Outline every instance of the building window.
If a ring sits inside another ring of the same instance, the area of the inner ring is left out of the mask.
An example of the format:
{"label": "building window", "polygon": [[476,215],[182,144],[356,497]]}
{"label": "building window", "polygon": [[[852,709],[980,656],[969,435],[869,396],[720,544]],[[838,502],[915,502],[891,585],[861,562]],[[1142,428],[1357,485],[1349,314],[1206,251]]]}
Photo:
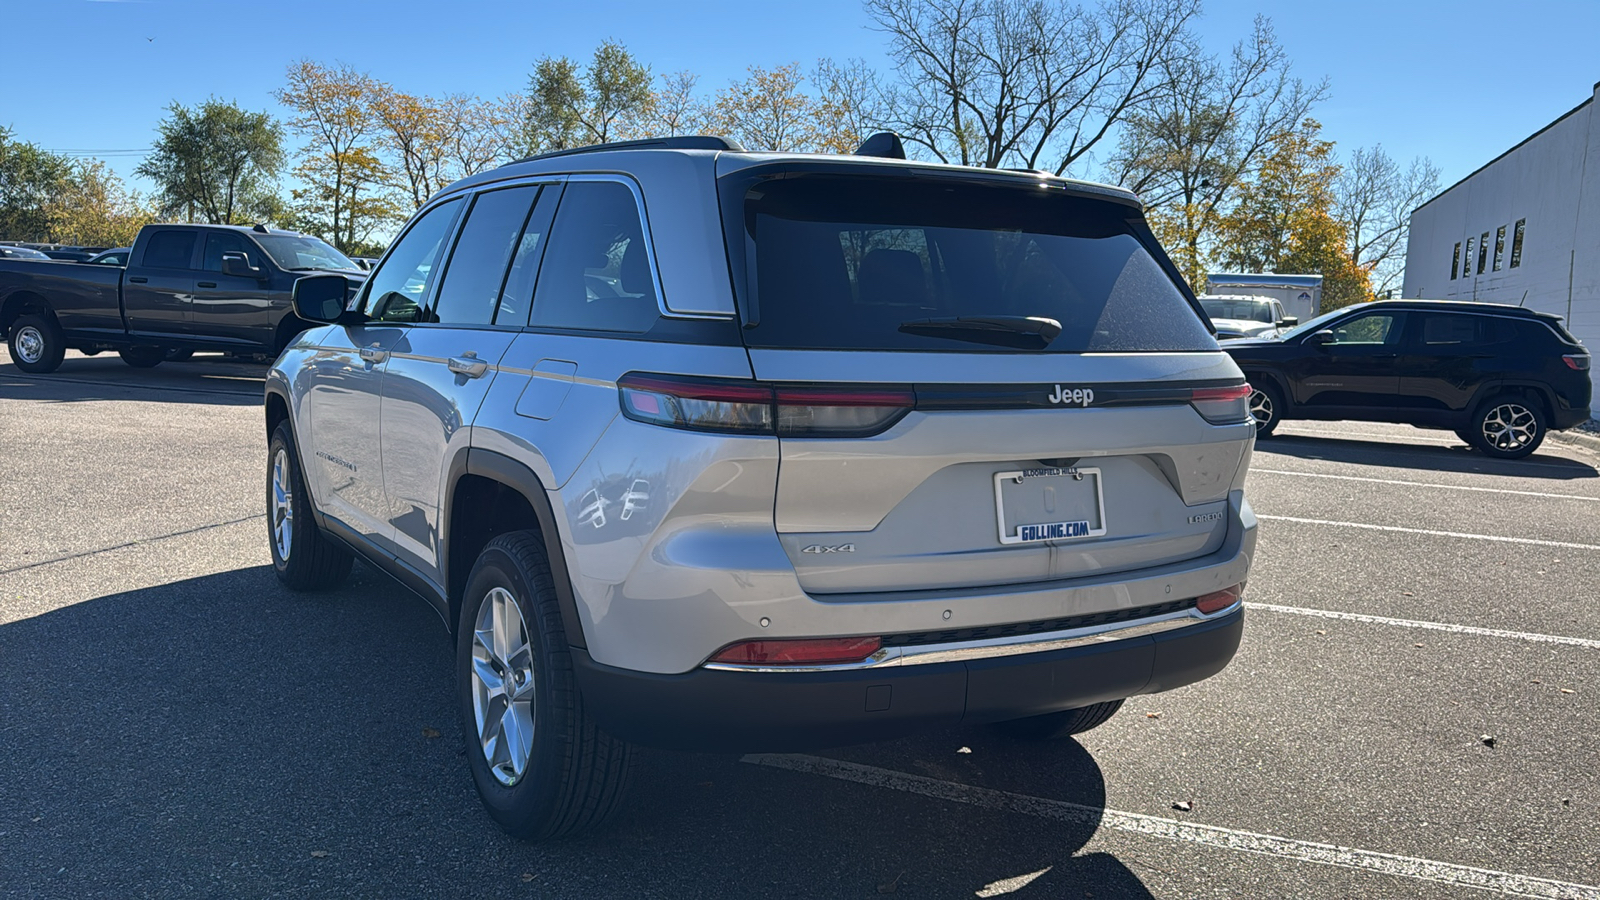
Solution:
{"label": "building window", "polygon": [[1500,271],[1502,268],[1502,264],[1505,247],[1506,230],[1506,226],[1500,226],[1497,230],[1496,234],[1494,254],[1493,259],[1493,271]]}
{"label": "building window", "polygon": [[1458,276],[1458,272],[1461,258],[1461,242],[1456,242],[1454,246],[1450,275],[1450,280],[1456,280]]}
{"label": "building window", "polygon": [[1464,278],[1472,275],[1472,261],[1474,245],[1474,237],[1469,237],[1466,242],[1466,252],[1463,260],[1462,277]]}
{"label": "building window", "polygon": [[1488,253],[1489,232],[1485,232],[1480,236],[1479,243],[1476,273],[1482,275],[1485,271]]}
{"label": "building window", "polygon": [[1525,219],[1519,219],[1515,224],[1514,229],[1511,253],[1509,264],[1510,269],[1520,267],[1523,245]]}

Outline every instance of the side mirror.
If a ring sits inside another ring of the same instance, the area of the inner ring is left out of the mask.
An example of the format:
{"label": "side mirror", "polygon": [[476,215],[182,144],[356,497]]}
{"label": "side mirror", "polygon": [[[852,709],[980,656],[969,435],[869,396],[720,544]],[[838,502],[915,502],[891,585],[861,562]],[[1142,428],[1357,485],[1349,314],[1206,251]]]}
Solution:
{"label": "side mirror", "polygon": [[300,277],[294,284],[291,295],[294,312],[301,318],[309,321],[340,324],[355,324],[364,319],[359,312],[347,312],[346,308],[350,297],[350,284],[343,275],[326,274]]}
{"label": "side mirror", "polygon": [[1328,344],[1336,340],[1334,331],[1325,329],[1315,332],[1306,339],[1306,343],[1319,348],[1323,348]]}
{"label": "side mirror", "polygon": [[233,277],[240,277],[262,279],[267,276],[262,269],[251,265],[245,253],[236,251],[229,251],[222,254],[221,262],[223,274]]}
{"label": "side mirror", "polygon": [[1299,318],[1292,316],[1285,316],[1277,323],[1279,327],[1287,328],[1296,327],[1299,323]]}

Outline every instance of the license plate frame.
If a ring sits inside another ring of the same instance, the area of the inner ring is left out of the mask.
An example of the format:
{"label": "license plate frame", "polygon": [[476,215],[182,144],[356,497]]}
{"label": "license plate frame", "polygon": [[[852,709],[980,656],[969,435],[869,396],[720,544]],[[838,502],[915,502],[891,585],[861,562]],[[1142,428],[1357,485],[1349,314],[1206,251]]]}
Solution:
{"label": "license plate frame", "polygon": [[[1104,536],[1107,532],[1102,473],[1098,467],[1073,467],[1069,468],[1046,468],[1002,471],[994,474],[994,488],[998,539],[1004,545],[1010,545],[1084,540]],[[1032,523],[1019,522],[1008,535],[1004,491],[1005,482],[1021,484],[1034,479],[1067,478],[1076,483],[1092,477],[1094,505],[1098,523],[1085,519]]]}

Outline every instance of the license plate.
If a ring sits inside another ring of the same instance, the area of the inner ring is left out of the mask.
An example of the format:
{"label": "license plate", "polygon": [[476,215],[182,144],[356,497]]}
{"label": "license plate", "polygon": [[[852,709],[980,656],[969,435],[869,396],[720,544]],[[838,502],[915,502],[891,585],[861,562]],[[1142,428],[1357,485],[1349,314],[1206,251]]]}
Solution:
{"label": "license plate", "polygon": [[1099,537],[1106,533],[1100,469],[1095,468],[1048,468],[999,472],[994,476],[997,520],[1001,544],[1017,544]]}

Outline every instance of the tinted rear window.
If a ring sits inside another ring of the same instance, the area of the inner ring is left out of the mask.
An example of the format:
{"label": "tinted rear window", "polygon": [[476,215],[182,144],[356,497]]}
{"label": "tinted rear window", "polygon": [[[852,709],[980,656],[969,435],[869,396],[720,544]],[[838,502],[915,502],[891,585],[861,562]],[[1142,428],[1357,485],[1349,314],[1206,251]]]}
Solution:
{"label": "tinted rear window", "polygon": [[1206,325],[1127,221],[1132,211],[1120,204],[1075,197],[1050,189],[944,184],[925,179],[892,180],[833,176],[812,176],[761,182],[746,194],[744,224],[755,252],[746,256],[759,324],[745,332],[750,346],[782,348],[986,352],[1033,352],[899,330],[903,323],[921,319],[976,316],[1041,317],[1058,320],[1063,331],[1043,352],[1200,351],[1217,349]]}

